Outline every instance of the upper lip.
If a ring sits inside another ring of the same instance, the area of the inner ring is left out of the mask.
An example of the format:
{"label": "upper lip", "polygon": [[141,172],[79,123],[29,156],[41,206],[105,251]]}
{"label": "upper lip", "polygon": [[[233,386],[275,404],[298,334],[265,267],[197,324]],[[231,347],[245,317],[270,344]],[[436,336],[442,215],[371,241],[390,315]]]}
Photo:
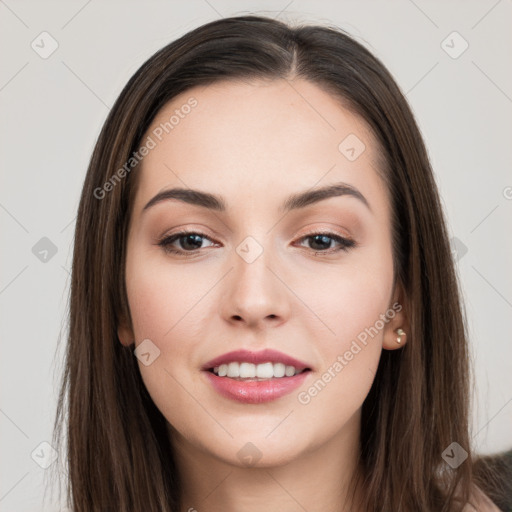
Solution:
{"label": "upper lip", "polygon": [[310,368],[307,364],[283,353],[272,349],[267,349],[256,352],[241,349],[243,350],[232,351],[219,356],[209,361],[202,366],[202,370],[209,370],[222,364],[227,364],[231,362],[247,362],[255,364],[259,364],[268,362],[277,363],[281,363],[289,366],[293,366],[297,371]]}

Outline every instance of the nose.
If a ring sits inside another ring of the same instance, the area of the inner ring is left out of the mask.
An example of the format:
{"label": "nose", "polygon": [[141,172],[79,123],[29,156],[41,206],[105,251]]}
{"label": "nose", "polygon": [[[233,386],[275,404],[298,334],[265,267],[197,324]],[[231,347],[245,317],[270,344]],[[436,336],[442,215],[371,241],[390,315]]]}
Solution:
{"label": "nose", "polygon": [[222,300],[221,314],[226,321],[235,326],[242,326],[260,329],[267,327],[276,327],[286,322],[289,318],[291,309],[290,298],[291,293],[287,287],[275,259],[271,256],[270,251],[266,250],[254,261],[247,262],[235,252],[232,261],[234,269],[227,275],[222,294]]}

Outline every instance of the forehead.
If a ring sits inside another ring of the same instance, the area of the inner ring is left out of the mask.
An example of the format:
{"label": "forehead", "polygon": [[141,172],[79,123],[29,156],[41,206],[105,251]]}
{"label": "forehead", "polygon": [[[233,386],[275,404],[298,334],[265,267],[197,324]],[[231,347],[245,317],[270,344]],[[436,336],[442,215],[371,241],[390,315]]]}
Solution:
{"label": "forehead", "polygon": [[143,138],[143,142],[152,147],[137,170],[139,175],[135,209],[141,210],[147,201],[162,189],[173,186],[197,188],[220,193],[245,201],[248,196],[278,197],[281,190],[289,191],[313,187],[317,183],[344,180],[371,193],[373,188],[382,186],[376,171],[378,152],[376,141],[364,120],[344,107],[340,100],[311,82],[302,79],[294,81],[280,80],[245,82],[221,81],[205,86],[194,87],[177,96],[160,110]]}

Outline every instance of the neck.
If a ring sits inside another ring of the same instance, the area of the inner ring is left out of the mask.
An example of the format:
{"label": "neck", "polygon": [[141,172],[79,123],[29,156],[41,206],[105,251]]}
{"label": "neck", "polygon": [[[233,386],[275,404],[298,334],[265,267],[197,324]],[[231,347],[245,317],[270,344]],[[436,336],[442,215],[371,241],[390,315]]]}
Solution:
{"label": "neck", "polygon": [[[259,467],[241,467],[199,449],[175,431],[170,429],[171,439],[179,470],[181,482],[182,512],[201,512],[205,510],[212,512],[233,512],[243,510],[247,512],[273,511],[286,512],[301,510],[331,512],[355,511],[352,505],[349,484],[355,473],[360,471],[358,464],[360,415],[359,410],[340,431],[319,446],[312,446],[311,449],[284,463]],[[356,500],[360,491],[356,490]]]}

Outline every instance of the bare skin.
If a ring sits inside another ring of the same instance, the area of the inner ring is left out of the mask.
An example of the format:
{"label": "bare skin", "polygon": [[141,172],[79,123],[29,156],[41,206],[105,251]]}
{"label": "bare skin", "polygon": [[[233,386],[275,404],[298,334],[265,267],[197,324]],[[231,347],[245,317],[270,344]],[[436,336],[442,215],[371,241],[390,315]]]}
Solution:
{"label": "bare skin", "polygon": [[[187,90],[159,111],[146,137],[192,96],[199,102],[143,159],[131,220],[128,239],[126,283],[132,323],[122,322],[118,329],[120,342],[127,345],[149,339],[161,353],[148,367],[139,362],[141,374],[152,399],[167,420],[183,485],[183,511],[281,511],[358,511],[348,504],[347,483],[357,469],[361,406],[370,389],[382,350],[397,350],[407,342],[406,334],[398,345],[396,328],[409,332],[405,307],[393,308],[393,304],[403,305],[403,288],[394,283],[389,194],[377,170],[378,145],[365,123],[319,87],[303,80],[244,83],[222,82]],[[311,369],[300,389],[265,404],[245,404],[221,396],[210,384],[200,366],[217,356],[241,348],[256,352],[269,347],[306,362]],[[215,211],[172,198],[142,209],[158,192],[176,187],[222,195],[226,211]],[[283,213],[279,208],[290,195],[342,182],[357,190],[366,200],[350,195],[338,195]],[[193,256],[170,254],[158,241],[184,229],[199,234],[194,251],[183,237],[172,242],[170,248]],[[236,250],[247,237],[253,237],[263,252],[249,264]],[[355,159],[338,146],[353,133],[365,146]],[[349,248],[332,238],[313,239],[311,233],[339,236],[356,244]],[[249,443],[258,449],[252,460],[243,457]],[[378,332],[361,344],[362,333],[373,326]],[[315,392],[310,389],[320,379],[325,385]],[[334,366],[343,358],[342,370]]]}

